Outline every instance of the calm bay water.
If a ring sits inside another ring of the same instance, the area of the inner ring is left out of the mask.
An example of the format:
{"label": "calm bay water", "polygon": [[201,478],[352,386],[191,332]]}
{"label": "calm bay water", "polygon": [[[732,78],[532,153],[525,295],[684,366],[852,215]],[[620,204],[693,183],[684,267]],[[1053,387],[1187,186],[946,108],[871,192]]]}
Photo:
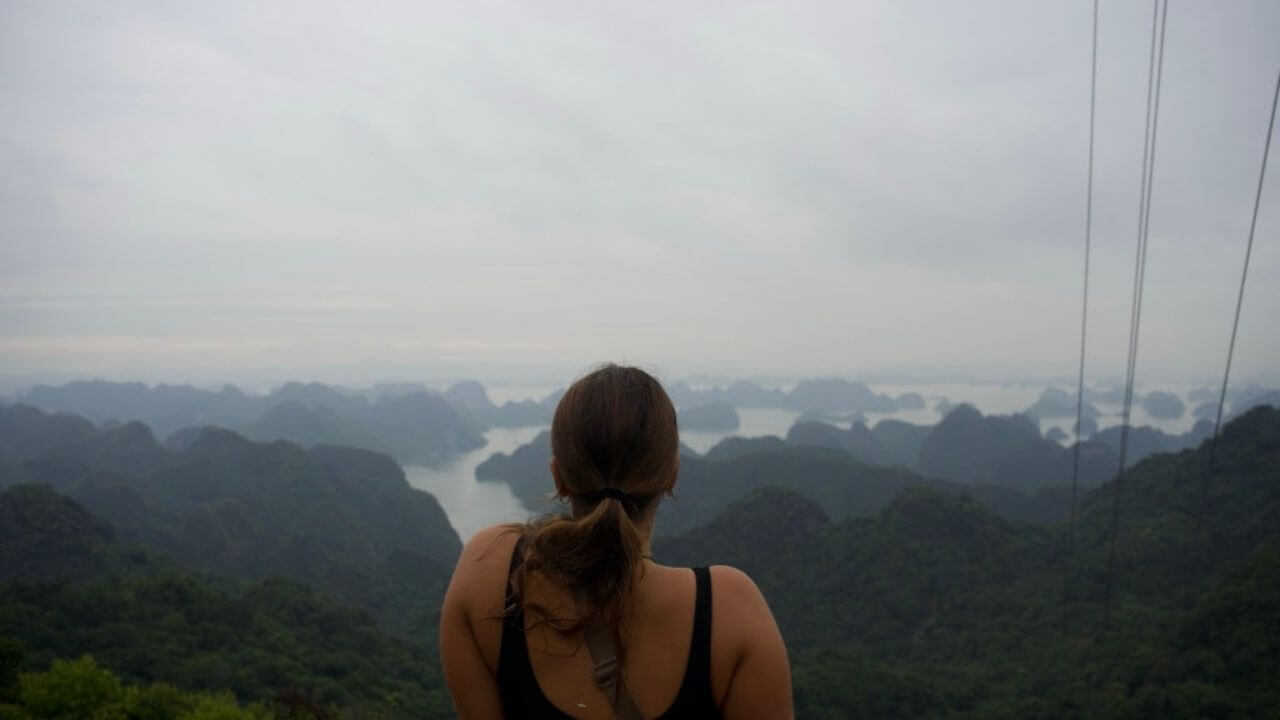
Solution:
{"label": "calm bay water", "polygon": [[749,437],[758,437],[768,435],[784,437],[800,413],[791,410],[768,408],[736,408],[741,423],[738,430],[730,432],[681,431],[681,441],[698,452],[703,453],[725,438],[730,436]]}
{"label": "calm bay water", "polygon": [[529,513],[504,482],[478,482],[475,477],[475,467],[496,452],[510,453],[520,446],[529,442],[545,428],[527,427],[511,429],[503,428],[492,429],[483,433],[488,441],[485,447],[463,454],[447,465],[436,468],[413,465],[403,467],[407,480],[412,487],[431,493],[438,499],[455,530],[464,542],[478,530],[493,524],[524,520]]}
{"label": "calm bay water", "polygon": [[[410,486],[432,493],[440,502],[454,528],[464,541],[481,528],[497,523],[519,521],[528,517],[528,512],[505,483],[476,481],[475,467],[494,453],[504,452],[509,454],[538,435],[545,427],[526,427],[513,429],[499,428],[486,431],[487,446],[463,455],[447,465],[436,468],[409,465],[404,468]],[[931,384],[927,385],[875,385],[873,390],[895,396],[904,392],[917,392],[925,398],[927,406],[924,410],[866,414],[867,423],[872,426],[881,419],[893,418],[919,424],[934,424],[942,418],[935,408],[939,399],[944,397],[954,403],[969,402],[986,414],[1007,414],[1023,410],[1035,402],[1044,386],[1020,385]],[[681,441],[702,454],[728,436],[755,437],[767,435],[785,436],[799,414],[795,411],[770,408],[737,408],[741,423],[735,432],[681,432]],[[1160,420],[1147,416],[1136,403],[1131,421],[1135,426],[1151,425],[1171,433],[1183,433],[1195,423],[1189,412],[1179,420]],[[490,389],[491,396],[502,400],[544,397],[551,388]],[[1099,425],[1104,428],[1119,424],[1119,406],[1100,405]],[[1041,421],[1041,430],[1058,426],[1069,434],[1075,418],[1055,418]],[[1186,388],[1171,389],[1185,399]],[[552,484],[548,475],[548,492]]]}

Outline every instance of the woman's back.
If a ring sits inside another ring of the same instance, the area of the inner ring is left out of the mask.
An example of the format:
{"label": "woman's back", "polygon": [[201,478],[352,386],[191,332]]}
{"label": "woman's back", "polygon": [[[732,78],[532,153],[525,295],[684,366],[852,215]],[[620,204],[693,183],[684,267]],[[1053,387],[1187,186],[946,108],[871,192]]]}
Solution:
{"label": "woman's back", "polygon": [[[639,585],[630,614],[633,625],[643,631],[628,633],[627,685],[638,710],[647,718],[716,718],[718,713],[711,682],[710,658],[712,601],[710,573],[706,567],[690,571],[653,565]],[[503,629],[497,678],[508,717],[563,718],[574,712],[583,717],[607,716],[607,697],[597,688],[588,696],[582,692],[581,679],[592,675],[595,659],[582,649],[582,633],[562,633],[548,627],[540,614],[515,610]],[[545,608],[567,603],[566,612],[574,614],[573,599],[546,583],[528,599]],[[518,542],[512,558],[517,560],[520,552]]]}
{"label": "woman's back", "polygon": [[[530,717],[611,718],[614,707],[597,684],[618,682],[644,717],[790,718],[792,713],[786,652],[771,613],[754,584],[742,572],[719,566],[702,573],[654,564],[648,550],[659,503],[676,485],[680,461],[676,410],[660,384],[642,369],[605,365],[574,383],[562,396],[552,420],[549,478],[566,510],[521,525],[490,528],[467,542],[442,607],[440,638],[444,671],[459,714],[464,720]],[[591,652],[617,661],[603,664],[598,678]]]}
{"label": "woman's back", "polygon": [[[694,632],[698,593],[695,571],[649,563],[633,594],[624,671],[627,688],[645,718],[712,718],[717,711],[725,718],[792,718],[789,669],[781,638],[761,595],[749,578],[731,567],[715,566],[707,573],[709,587],[706,677],[697,677],[699,650]],[[500,526],[479,532],[465,547],[442,611],[441,640],[446,676],[462,719],[570,717],[589,720],[613,718],[610,703],[593,681],[592,662],[581,632],[561,633],[537,611],[521,613],[525,643],[513,642],[513,613],[503,613],[510,567],[519,533]],[[525,605],[549,609],[553,617],[573,619],[577,613],[572,592],[535,577],[526,588]],[[527,667],[537,688],[502,688],[520,678]],[[523,697],[525,706],[504,708],[502,697]],[[509,655],[518,645],[526,648],[527,665]],[[685,678],[692,658],[696,673]],[[538,694],[550,705],[538,706]]]}

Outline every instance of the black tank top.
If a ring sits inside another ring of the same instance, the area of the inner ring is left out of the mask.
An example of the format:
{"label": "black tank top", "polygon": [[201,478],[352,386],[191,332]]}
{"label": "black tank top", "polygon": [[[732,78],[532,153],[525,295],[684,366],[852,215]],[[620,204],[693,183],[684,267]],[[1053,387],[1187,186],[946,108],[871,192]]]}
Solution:
{"label": "black tank top", "polygon": [[[518,608],[504,621],[497,676],[505,718],[509,720],[574,720],[553,705],[543,694],[529,662],[524,626],[523,608]],[[696,587],[694,622],[686,669],[681,687],[673,704],[655,720],[716,719],[721,717],[713,698],[710,683],[711,607],[711,584],[708,567],[694,568]],[[520,558],[522,538],[513,551],[512,568]],[[510,598],[512,593],[509,569],[506,597]]]}

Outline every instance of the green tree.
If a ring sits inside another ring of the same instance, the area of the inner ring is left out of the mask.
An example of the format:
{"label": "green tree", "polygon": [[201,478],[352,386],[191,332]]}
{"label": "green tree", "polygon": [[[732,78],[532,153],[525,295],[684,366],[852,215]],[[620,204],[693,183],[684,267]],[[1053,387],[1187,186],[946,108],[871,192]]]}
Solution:
{"label": "green tree", "polygon": [[126,720],[123,704],[125,693],[123,685],[112,673],[98,666],[90,656],[84,656],[76,660],[55,660],[48,672],[21,675],[19,679],[19,692],[23,708],[34,718],[56,720]]}
{"label": "green tree", "polygon": [[255,707],[241,708],[229,692],[215,695],[208,694],[202,695],[191,710],[177,717],[177,720],[267,720],[272,717],[271,713]]}
{"label": "green tree", "polygon": [[13,702],[17,700],[17,680],[19,671],[26,654],[24,646],[15,638],[0,636],[0,704]]}

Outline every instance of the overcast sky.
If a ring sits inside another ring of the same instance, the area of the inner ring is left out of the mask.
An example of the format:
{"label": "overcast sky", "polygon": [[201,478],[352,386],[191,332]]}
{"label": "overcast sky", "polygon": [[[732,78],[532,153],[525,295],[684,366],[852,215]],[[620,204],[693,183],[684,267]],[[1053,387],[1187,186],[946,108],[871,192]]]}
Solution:
{"label": "overcast sky", "polygon": [[[642,363],[670,374],[849,375],[901,368],[922,376],[953,371],[1008,378],[1074,376],[1079,337],[1089,99],[1090,2],[483,2],[2,2],[0,21],[0,371],[9,383],[67,375],[196,382],[296,377],[347,382],[471,375],[492,379],[549,377],[608,358]],[[1176,2],[1170,9],[1138,379],[1187,382],[1221,376],[1280,51],[1280,2]],[[1104,0],[1101,11],[1094,244],[1088,375],[1100,379],[1123,375],[1135,244],[1151,3]],[[1235,376],[1277,383],[1280,349],[1280,177],[1265,187],[1236,356]]]}

